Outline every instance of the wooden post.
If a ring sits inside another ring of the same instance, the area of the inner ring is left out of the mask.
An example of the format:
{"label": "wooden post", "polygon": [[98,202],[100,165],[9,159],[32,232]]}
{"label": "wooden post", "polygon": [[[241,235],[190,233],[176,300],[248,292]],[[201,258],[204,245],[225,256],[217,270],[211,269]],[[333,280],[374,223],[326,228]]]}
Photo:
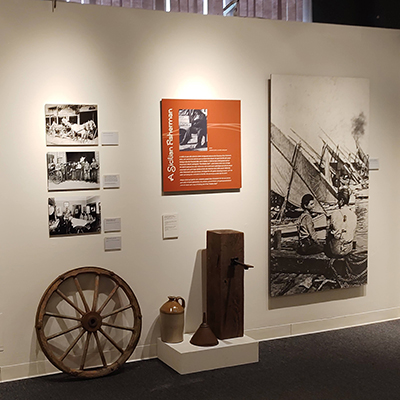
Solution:
{"label": "wooden post", "polygon": [[236,257],[240,262],[244,262],[244,236],[243,232],[231,230],[214,230],[212,231],[207,231],[207,321],[214,334],[220,339],[239,337],[244,335],[244,268],[231,262]]}

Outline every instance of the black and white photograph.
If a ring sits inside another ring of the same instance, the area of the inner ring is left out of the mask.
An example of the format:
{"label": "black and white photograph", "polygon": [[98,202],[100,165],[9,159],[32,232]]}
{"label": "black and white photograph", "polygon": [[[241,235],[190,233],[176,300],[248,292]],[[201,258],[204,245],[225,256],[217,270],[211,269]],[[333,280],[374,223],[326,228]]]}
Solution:
{"label": "black and white photograph", "polygon": [[67,196],[51,197],[48,198],[49,232],[50,237],[75,235],[94,234],[101,233],[101,205],[99,196],[94,196],[83,195],[72,197]]}
{"label": "black and white photograph", "polygon": [[47,152],[48,191],[100,189],[100,164],[98,151],[68,151],[66,152]]}
{"label": "black and white photograph", "polygon": [[368,150],[369,115],[369,83],[368,79],[354,78],[272,75],[271,79],[270,170],[270,295],[274,297],[360,286],[367,283],[368,238],[369,161]]}
{"label": "black and white photograph", "polygon": [[45,104],[45,111],[46,137],[46,144],[49,146],[66,146],[98,145],[98,116],[97,105],[63,104]]}
{"label": "black and white photograph", "polygon": [[208,149],[207,140],[207,109],[179,109],[179,151],[205,151]]}

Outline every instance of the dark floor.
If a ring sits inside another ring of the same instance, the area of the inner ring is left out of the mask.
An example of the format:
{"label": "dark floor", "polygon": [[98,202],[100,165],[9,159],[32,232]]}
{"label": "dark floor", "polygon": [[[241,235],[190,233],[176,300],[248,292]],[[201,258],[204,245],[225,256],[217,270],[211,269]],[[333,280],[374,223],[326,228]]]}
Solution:
{"label": "dark floor", "polygon": [[244,399],[249,400],[346,400],[350,399],[365,400],[400,400],[400,319],[377,324],[276,340],[260,342],[260,363],[181,376],[157,359],[126,364],[123,368],[112,375],[106,377],[90,380],[75,379],[64,374],[60,374],[0,384],[0,400],[46,400],[50,399],[87,400],[136,399],[179,400],[183,399],[200,400]]}

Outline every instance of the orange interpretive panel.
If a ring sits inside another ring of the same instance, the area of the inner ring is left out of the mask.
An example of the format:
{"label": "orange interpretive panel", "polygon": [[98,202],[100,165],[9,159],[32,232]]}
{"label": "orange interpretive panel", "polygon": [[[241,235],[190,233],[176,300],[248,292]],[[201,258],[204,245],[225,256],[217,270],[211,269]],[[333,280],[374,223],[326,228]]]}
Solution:
{"label": "orange interpretive panel", "polygon": [[241,188],[241,154],[240,137],[241,131],[240,100],[195,100],[163,99],[161,103],[162,107],[162,153],[163,193],[238,189]]}

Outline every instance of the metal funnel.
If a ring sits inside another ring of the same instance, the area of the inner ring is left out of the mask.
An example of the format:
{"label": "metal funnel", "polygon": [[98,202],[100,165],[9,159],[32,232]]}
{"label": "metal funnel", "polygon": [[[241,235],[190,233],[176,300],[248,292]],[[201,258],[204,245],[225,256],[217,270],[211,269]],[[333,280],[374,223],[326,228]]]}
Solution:
{"label": "metal funnel", "polygon": [[191,344],[199,346],[214,346],[218,344],[218,340],[214,333],[212,331],[206,321],[206,313],[203,313],[203,321],[202,323],[192,337],[190,341]]}

